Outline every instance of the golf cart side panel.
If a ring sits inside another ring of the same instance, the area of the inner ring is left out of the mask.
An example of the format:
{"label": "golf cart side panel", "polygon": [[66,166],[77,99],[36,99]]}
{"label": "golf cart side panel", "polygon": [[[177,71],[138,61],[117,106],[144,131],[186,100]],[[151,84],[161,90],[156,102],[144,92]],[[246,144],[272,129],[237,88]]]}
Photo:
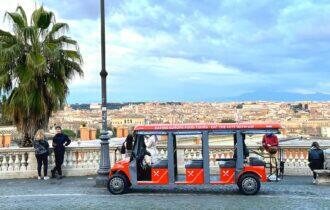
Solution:
{"label": "golf cart side panel", "polygon": [[129,160],[123,160],[116,162],[112,168],[111,168],[109,176],[113,176],[112,175],[119,172],[125,174],[129,180],[130,178],[130,174],[129,170],[130,166],[129,168],[130,163]]}
{"label": "golf cart side panel", "polygon": [[256,174],[260,177],[260,181],[263,182],[267,182],[266,168],[263,166],[245,166],[243,171],[239,176],[239,177],[245,173],[252,173]]}

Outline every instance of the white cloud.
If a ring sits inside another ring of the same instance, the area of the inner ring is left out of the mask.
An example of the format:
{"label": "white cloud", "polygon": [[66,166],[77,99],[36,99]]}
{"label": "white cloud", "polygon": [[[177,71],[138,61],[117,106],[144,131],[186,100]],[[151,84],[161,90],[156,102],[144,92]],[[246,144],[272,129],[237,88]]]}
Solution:
{"label": "white cloud", "polygon": [[[220,89],[224,86],[242,90],[269,87],[269,83],[275,88],[291,89],[297,92],[326,92],[330,90],[327,84],[320,83],[320,75],[327,75],[324,69],[328,69],[328,65],[325,61],[328,57],[328,45],[324,44],[319,46],[315,44],[330,34],[328,17],[330,9],[329,5],[311,1],[291,1],[287,2],[271,1],[256,2],[252,4],[247,1],[223,1],[219,3],[194,1],[187,3],[187,1],[161,1],[157,2],[145,0],[127,0],[110,3],[110,11],[107,15],[106,22],[106,36],[107,68],[109,72],[109,91],[117,91],[130,92],[123,82],[132,83],[137,80],[142,79],[155,85],[164,84],[169,81],[183,84],[212,85]],[[70,36],[78,41],[84,62],[83,67],[85,74],[84,78],[75,78],[70,86],[73,92],[97,90],[101,84],[99,73],[101,69],[100,30],[100,19],[90,19],[77,19],[69,16],[71,8],[67,8],[65,14],[60,10],[63,5],[55,8],[48,8],[56,13],[57,21],[66,22],[70,25]],[[13,11],[19,3],[30,12],[35,8],[34,0],[1,0],[1,16],[6,10]],[[308,77],[302,72],[314,70]],[[314,39],[314,42],[307,42],[303,39]],[[61,5],[62,0],[51,5]],[[45,1],[45,6],[51,1]]]}

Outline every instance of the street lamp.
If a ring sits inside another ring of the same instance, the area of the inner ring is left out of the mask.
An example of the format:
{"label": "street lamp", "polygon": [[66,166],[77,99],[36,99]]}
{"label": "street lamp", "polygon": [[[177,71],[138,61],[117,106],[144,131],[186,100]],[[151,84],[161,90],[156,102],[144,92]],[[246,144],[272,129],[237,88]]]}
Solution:
{"label": "street lamp", "polygon": [[100,0],[101,20],[101,55],[102,67],[100,74],[101,78],[102,98],[102,128],[100,137],[101,141],[101,151],[99,167],[98,172],[97,170],[98,175],[96,179],[96,186],[99,187],[105,187],[107,184],[110,166],[109,147],[109,136],[107,130],[107,107],[106,84],[106,78],[108,74],[106,70],[105,49],[105,23],[104,0]]}

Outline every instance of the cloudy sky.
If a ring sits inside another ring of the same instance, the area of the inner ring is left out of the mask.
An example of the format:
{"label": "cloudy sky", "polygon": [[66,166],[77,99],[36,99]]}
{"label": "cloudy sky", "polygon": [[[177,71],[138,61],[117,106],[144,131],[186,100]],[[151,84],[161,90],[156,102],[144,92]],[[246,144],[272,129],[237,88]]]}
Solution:
{"label": "cloudy sky", "polygon": [[[239,97],[245,94],[267,96],[273,92],[277,94],[330,94],[330,0],[260,0],[256,1],[246,0],[125,0],[106,0],[106,39],[108,82],[108,100],[112,102],[133,101],[212,101]],[[82,0],[78,1],[66,0],[1,0],[0,14],[2,18],[5,11],[14,11],[18,3],[31,12],[37,5],[43,4],[46,8],[55,11],[57,22],[67,22],[70,27],[69,35],[78,41],[84,62],[83,67],[86,75],[82,78],[76,78],[70,86],[69,103],[82,102],[100,102],[100,47],[99,0]],[[8,27],[7,22],[1,22],[1,28]]]}

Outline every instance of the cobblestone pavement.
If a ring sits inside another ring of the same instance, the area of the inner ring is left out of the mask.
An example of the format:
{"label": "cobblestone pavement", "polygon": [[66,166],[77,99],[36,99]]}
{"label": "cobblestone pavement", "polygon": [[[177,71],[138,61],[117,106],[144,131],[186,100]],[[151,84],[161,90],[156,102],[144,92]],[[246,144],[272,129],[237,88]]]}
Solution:
{"label": "cobblestone pavement", "polygon": [[94,177],[74,177],[61,180],[34,180],[30,179],[16,180],[0,180],[0,209],[98,209],[205,209],[308,209],[330,209],[330,186],[316,186],[311,183],[311,177],[286,177],[283,181],[276,183],[267,183],[262,185],[261,190],[258,195],[252,196],[245,196],[238,193],[236,186],[190,186],[170,187],[135,187],[130,193],[123,195],[110,195],[106,189],[100,189],[95,187],[95,181]]}

